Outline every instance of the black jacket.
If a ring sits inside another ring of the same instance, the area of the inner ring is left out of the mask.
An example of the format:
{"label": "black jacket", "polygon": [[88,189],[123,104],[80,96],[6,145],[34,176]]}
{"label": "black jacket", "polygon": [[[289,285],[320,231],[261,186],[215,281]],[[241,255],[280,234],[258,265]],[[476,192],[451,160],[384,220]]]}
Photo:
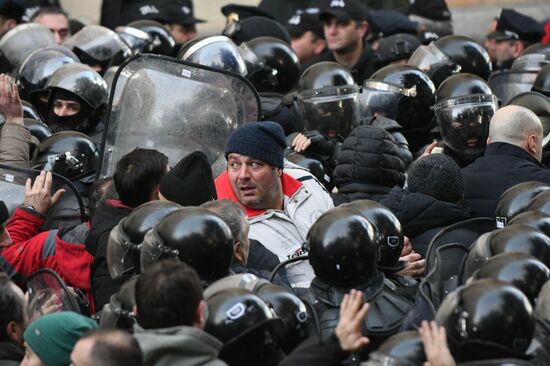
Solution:
{"label": "black jacket", "polygon": [[402,186],[405,181],[405,166],[400,157],[399,148],[392,136],[385,129],[366,125],[362,125],[353,130],[343,143],[337,159],[337,164],[334,171],[333,180],[339,191],[332,196],[335,206],[360,199],[382,200],[394,186]]}
{"label": "black jacket", "polygon": [[[373,51],[369,45],[365,42],[363,52],[359,59],[356,63],[350,70],[354,79],[355,83],[362,86],[365,80],[368,80],[375,70],[374,62],[375,56]],[[306,64],[302,68],[302,73],[308,68],[314,64],[319,62],[326,61],[337,62],[334,57],[333,52],[327,49],[326,51],[317,57],[312,61]]]}
{"label": "black jacket", "polygon": [[442,229],[447,226],[470,218],[469,211],[465,208],[453,203],[438,200],[432,197],[419,193],[412,193],[395,186],[389,194],[387,198],[381,202],[393,212],[401,223],[403,228],[404,234],[410,238],[414,250],[420,254],[425,256],[428,245],[432,238]]}
{"label": "black jacket", "polygon": [[91,228],[85,243],[87,251],[94,256],[90,272],[90,278],[93,298],[96,311],[101,310],[105,304],[109,302],[111,295],[117,293],[121,285],[132,276],[129,274],[119,279],[112,279],[109,273],[106,257],[107,245],[111,229],[130,213],[132,209],[119,205],[115,204],[121,201],[109,200],[100,204],[91,220]]}
{"label": "black jacket", "polygon": [[550,184],[550,170],[545,168],[533,157],[521,148],[510,144],[497,142],[489,144],[483,156],[462,170],[465,188],[465,204],[471,208],[473,217],[494,217],[499,197],[509,188],[517,184],[528,181],[537,181]]}

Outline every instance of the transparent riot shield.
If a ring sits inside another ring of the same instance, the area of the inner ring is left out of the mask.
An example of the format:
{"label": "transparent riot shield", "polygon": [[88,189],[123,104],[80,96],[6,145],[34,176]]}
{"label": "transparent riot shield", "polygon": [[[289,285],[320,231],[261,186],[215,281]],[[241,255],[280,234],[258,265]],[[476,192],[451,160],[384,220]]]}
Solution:
{"label": "transparent riot shield", "polygon": [[102,149],[102,163],[99,176],[105,177],[112,175],[117,162],[122,156],[138,147],[158,150],[167,155],[171,165],[175,165],[181,158],[196,150],[204,152],[213,166],[219,166],[224,156],[224,148],[229,135],[240,125],[247,122],[256,121],[261,114],[259,97],[253,86],[245,79],[233,73],[217,70],[158,55],[145,54],[136,56],[122,65],[114,78],[109,105],[109,115],[104,134]]}
{"label": "transparent riot shield", "polygon": [[33,273],[27,278],[25,283],[28,293],[28,304],[27,313],[30,321],[34,321],[44,315],[51,313],[63,311],[71,311],[80,313],[80,308],[77,301],[77,294],[72,289],[68,288],[64,282],[57,273],[50,269],[42,269]]}
{"label": "transparent riot shield", "polygon": [[488,80],[488,84],[492,91],[501,101],[503,105],[507,105],[512,98],[520,94],[531,90],[537,75],[537,73],[527,72],[521,72],[503,71],[499,72],[493,73]]}
{"label": "transparent riot shield", "polygon": [[[65,192],[55,206],[47,213],[45,222],[43,226],[43,230],[54,229],[75,225],[82,223],[85,217],[85,211],[82,199],[78,192],[71,182],[58,174],[52,173],[52,193],[63,188]],[[0,200],[4,201],[11,215],[18,206],[23,204],[25,196],[25,183],[28,178],[33,180],[40,174],[40,170],[22,169],[0,164]]]}

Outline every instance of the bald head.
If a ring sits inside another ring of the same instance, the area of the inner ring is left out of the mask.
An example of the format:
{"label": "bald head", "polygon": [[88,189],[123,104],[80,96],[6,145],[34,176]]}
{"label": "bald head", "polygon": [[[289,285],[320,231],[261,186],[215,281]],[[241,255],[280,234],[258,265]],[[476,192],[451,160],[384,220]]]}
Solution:
{"label": "bald head", "polygon": [[489,137],[489,143],[494,143],[499,142],[508,143],[520,147],[532,155],[540,161],[541,160],[543,131],[542,125],[538,116],[528,109],[520,106],[510,105],[497,110],[490,122]]}

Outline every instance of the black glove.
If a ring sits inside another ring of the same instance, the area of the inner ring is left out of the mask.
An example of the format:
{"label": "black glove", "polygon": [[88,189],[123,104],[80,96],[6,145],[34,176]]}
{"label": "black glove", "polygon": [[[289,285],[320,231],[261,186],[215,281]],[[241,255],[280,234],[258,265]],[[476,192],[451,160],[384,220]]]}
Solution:
{"label": "black glove", "polygon": [[325,136],[317,130],[313,130],[309,131],[303,133],[307,138],[311,140],[311,145],[309,149],[312,152],[320,155],[324,155],[333,156],[337,143]]}

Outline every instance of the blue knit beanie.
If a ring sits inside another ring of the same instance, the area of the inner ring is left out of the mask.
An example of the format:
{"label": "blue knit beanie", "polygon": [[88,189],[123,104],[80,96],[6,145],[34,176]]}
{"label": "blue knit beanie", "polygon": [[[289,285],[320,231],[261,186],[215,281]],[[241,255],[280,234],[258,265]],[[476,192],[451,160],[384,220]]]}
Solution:
{"label": "blue knit beanie", "polygon": [[235,153],[251,157],[265,162],[274,167],[283,168],[284,164],[284,151],[287,146],[285,136],[282,127],[278,124],[274,122],[250,122],[241,126],[232,133],[228,140],[225,150],[225,154],[226,160],[230,153]]}

